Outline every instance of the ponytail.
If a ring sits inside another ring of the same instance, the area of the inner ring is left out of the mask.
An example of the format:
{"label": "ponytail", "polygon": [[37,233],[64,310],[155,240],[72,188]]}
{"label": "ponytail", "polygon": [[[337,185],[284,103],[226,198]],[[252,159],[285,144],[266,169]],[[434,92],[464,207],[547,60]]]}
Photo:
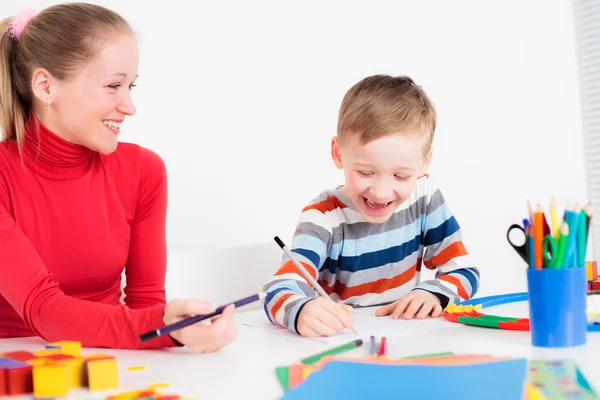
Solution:
{"label": "ponytail", "polygon": [[8,29],[10,17],[0,22],[0,128],[2,132],[2,141],[11,139],[16,141],[20,150],[24,137],[24,130],[26,118],[29,111],[30,105],[25,105],[23,100],[18,94],[15,85],[13,73],[13,67],[14,53],[18,44],[8,33]]}

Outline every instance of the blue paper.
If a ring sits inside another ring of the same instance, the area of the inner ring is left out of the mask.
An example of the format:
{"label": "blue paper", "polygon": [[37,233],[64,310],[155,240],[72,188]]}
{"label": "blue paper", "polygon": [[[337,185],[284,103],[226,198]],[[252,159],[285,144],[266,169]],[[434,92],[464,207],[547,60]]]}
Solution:
{"label": "blue paper", "polygon": [[465,365],[421,365],[375,364],[347,361],[330,361],[321,370],[313,372],[305,381],[285,393],[282,399],[286,400],[303,399],[317,399],[338,400],[398,398],[416,400],[442,399],[447,400],[493,400],[522,399],[528,374],[528,363],[526,359],[512,359]]}

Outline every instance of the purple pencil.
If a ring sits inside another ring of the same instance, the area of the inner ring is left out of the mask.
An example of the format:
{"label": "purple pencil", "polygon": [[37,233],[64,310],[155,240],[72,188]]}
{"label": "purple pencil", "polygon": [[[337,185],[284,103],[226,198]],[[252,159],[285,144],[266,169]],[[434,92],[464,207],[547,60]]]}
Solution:
{"label": "purple pencil", "polygon": [[193,316],[170,325],[151,331],[145,333],[139,336],[141,341],[146,341],[185,327],[190,325],[216,316],[222,313],[227,306],[234,304],[236,308],[246,305],[250,303],[264,299],[266,296],[266,292],[260,292],[258,293],[225,305],[220,306],[213,312],[209,314]]}

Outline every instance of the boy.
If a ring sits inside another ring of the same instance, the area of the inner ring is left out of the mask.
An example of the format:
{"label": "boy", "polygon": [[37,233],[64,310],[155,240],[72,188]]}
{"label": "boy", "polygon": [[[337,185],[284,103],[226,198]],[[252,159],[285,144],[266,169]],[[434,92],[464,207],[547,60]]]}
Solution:
{"label": "boy", "polygon": [[[335,165],[344,171],[346,185],[325,191],[310,203],[301,214],[290,249],[334,301],[318,296],[286,255],[278,272],[266,283],[265,310],[270,321],[282,325],[303,336],[329,336],[351,326],[352,306],[385,305],[376,311],[376,315],[410,318],[439,317],[447,304],[471,298],[477,292],[480,271],[474,267],[462,242],[460,228],[439,190],[433,187],[426,172],[432,156],[431,146],[436,124],[436,112],[426,94],[411,78],[378,75],[364,78],[346,93],[339,112],[337,136],[331,140],[331,153]],[[428,269],[438,269],[434,280],[419,282],[422,261]]]}

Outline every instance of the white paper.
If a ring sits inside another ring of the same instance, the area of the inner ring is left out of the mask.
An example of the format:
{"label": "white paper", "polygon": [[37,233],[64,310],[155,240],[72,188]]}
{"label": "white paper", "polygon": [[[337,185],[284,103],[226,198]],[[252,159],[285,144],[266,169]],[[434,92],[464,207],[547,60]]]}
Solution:
{"label": "white paper", "polygon": [[[327,337],[312,337],[307,339],[330,344],[342,344],[357,339],[363,339],[367,344],[371,336],[375,336],[379,340],[382,336],[389,337],[435,330],[444,327],[449,327],[454,324],[441,318],[427,318],[422,320],[412,319],[414,320],[393,319],[389,316],[379,317],[375,315],[375,311],[380,307],[354,308],[352,318],[357,334],[347,329],[333,336]],[[258,319],[258,315],[254,315],[250,318],[244,318],[240,323],[247,326],[268,330],[274,333],[278,333],[289,330],[275,326],[268,321],[263,313]]]}

